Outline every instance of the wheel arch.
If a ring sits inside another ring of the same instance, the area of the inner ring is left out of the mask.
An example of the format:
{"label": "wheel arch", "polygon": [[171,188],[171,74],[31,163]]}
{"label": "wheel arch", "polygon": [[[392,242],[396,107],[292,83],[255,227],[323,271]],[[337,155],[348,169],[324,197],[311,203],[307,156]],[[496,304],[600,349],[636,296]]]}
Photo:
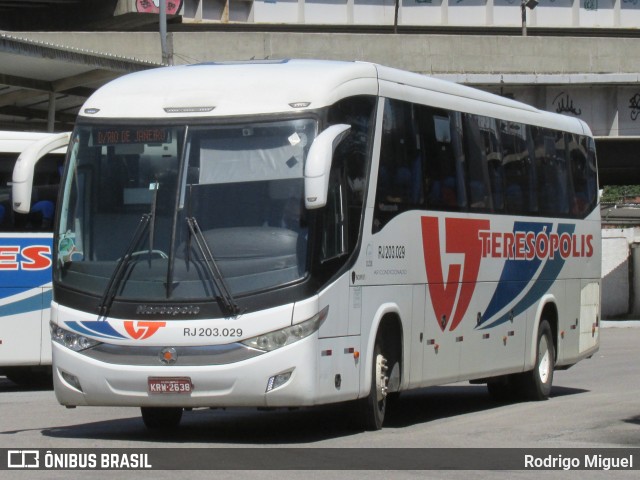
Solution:
{"label": "wheel arch", "polygon": [[556,300],[553,295],[545,295],[539,302],[535,317],[535,322],[533,326],[532,335],[529,344],[529,354],[527,360],[527,365],[525,365],[525,370],[532,369],[536,361],[536,352],[538,335],[541,323],[543,319],[549,322],[552,334],[555,357],[553,362],[557,361],[558,355],[558,344],[559,314]]}

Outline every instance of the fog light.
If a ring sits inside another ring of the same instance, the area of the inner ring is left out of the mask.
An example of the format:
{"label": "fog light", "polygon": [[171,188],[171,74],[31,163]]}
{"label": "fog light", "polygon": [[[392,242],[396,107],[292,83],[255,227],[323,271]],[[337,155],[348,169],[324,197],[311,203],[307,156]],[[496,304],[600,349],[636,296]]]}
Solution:
{"label": "fog light", "polygon": [[291,377],[292,371],[287,372],[283,373],[270,377],[267,384],[266,393],[267,393],[283,385],[288,382]]}
{"label": "fog light", "polygon": [[84,393],[80,384],[79,379],[75,376],[61,370],[60,369],[60,374],[67,384],[68,384],[72,387],[81,392]]}

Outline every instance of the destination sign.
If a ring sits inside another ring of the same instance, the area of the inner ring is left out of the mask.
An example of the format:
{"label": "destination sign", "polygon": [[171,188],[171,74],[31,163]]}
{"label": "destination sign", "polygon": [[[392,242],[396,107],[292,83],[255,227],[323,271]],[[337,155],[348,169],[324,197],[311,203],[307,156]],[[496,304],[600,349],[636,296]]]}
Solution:
{"label": "destination sign", "polygon": [[149,143],[167,143],[170,139],[170,132],[168,128],[142,127],[138,128],[124,127],[116,127],[112,128],[94,129],[94,145],[136,144]]}

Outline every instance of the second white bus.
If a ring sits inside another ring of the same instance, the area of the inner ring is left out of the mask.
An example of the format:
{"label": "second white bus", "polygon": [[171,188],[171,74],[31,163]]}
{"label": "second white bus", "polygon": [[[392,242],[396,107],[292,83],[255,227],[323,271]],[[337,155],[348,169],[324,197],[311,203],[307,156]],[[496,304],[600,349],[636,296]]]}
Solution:
{"label": "second white bus", "polygon": [[358,400],[365,429],[382,428],[389,396],[414,388],[465,380],[487,383],[492,396],[544,399],[550,395],[554,369],[566,368],[593,354],[599,346],[600,234],[595,148],[588,126],[580,120],[545,112],[511,100],[455,84],[368,63],[292,60],[171,67],[128,75],[103,86],[84,104],[72,137],[56,229],[52,316],[54,382],[57,399],[65,406],[100,405],[139,406],[149,428],[176,426],[185,407],[294,407]]}
{"label": "second white bus", "polygon": [[0,131],[0,374],[20,384],[51,384],[51,344],[49,331],[51,292],[53,222],[60,178],[70,132],[58,134],[39,132]]}

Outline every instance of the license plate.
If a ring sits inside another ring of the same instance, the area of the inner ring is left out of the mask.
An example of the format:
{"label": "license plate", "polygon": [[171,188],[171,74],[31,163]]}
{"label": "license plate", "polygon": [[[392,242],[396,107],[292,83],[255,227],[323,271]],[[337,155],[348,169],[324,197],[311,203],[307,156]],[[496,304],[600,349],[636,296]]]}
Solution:
{"label": "license plate", "polygon": [[148,377],[148,392],[152,394],[190,394],[193,389],[193,385],[189,377]]}

